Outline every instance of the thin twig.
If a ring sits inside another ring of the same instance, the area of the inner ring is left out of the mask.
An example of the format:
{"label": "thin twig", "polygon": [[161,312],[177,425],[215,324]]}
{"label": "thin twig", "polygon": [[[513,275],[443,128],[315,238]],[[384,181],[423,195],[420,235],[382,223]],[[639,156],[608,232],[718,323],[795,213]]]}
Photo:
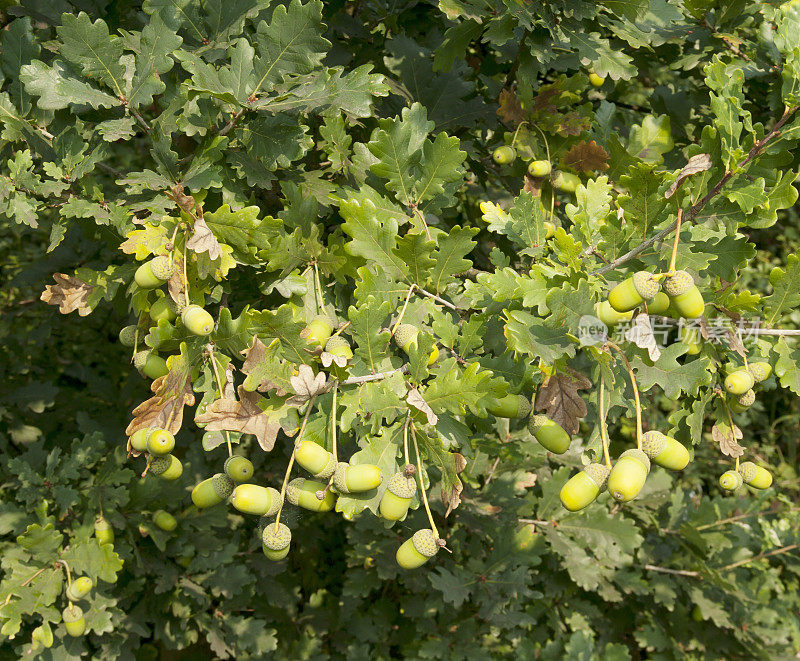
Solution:
{"label": "thin twig", "polygon": [[235,126],[237,122],[246,109],[241,107],[232,117],[229,121],[218,133],[219,136],[224,136],[232,130]]}
{"label": "thin twig", "polygon": [[361,376],[351,377],[339,383],[343,386],[361,384],[384,379],[389,377],[397,373],[405,373],[409,369],[408,364],[405,364],[400,367],[390,371]]}
{"label": "thin twig", "polygon": [[786,553],[793,550],[800,548],[800,544],[792,544],[774,550],[769,552],[762,553],[755,556],[726,565],[717,569],[717,571],[725,571],[742,566],[751,562],[777,555]]}
{"label": "thin twig", "polygon": [[416,291],[425,296],[430,298],[455,311],[459,310],[455,305],[448,301],[442,298],[437,295],[427,291],[415,285]]}
{"label": "thin twig", "polygon": [[700,572],[694,571],[674,569],[668,568],[647,564],[643,566],[647,570],[655,572],[682,576],[693,577],[700,577]]}

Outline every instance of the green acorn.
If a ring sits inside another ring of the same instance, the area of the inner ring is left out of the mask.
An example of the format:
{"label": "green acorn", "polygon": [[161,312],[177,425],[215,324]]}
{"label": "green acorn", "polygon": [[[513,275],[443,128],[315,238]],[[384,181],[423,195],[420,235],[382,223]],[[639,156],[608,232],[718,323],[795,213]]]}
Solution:
{"label": "green acorn", "polygon": [[169,430],[163,429],[154,429],[149,435],[146,442],[147,451],[153,455],[162,455],[170,453],[175,448],[175,439],[173,435]]}
{"label": "green acorn", "polygon": [[327,315],[316,315],[304,330],[300,336],[305,337],[307,344],[313,346],[324,347],[327,343],[333,331],[333,323]]}
{"label": "green acorn", "polygon": [[650,460],[645,453],[637,449],[631,449],[622,453],[610,472],[607,485],[610,494],[618,501],[627,502],[635,498],[643,487],[650,468]]}
{"label": "green acorn", "polygon": [[606,465],[598,463],[591,463],[565,483],[560,492],[560,500],[566,509],[573,512],[583,509],[593,502],[605,488],[610,470]]}
{"label": "green acorn", "polygon": [[548,221],[544,221],[543,224],[545,231],[545,239],[550,239],[554,236],[556,231],[556,227],[553,223]]}
{"label": "green acorn", "polygon": [[[414,325],[405,323],[399,325],[395,331],[394,336],[395,342],[399,348],[408,354],[412,346],[417,347],[419,330]],[[438,348],[434,346],[430,354],[428,362],[429,366],[434,364],[438,358],[439,354]]]}
{"label": "green acorn", "polygon": [[240,484],[234,490],[231,496],[231,503],[235,509],[243,513],[264,516],[272,516],[278,511],[280,504],[280,493],[275,489],[271,487],[264,487],[253,484]]}
{"label": "green acorn", "polygon": [[528,174],[533,177],[543,177],[549,175],[551,172],[552,167],[550,162],[546,160],[534,160],[529,163],[527,170]]}
{"label": "green acorn", "polygon": [[612,307],[608,301],[603,301],[595,304],[595,314],[608,328],[615,326],[620,323],[630,321],[633,316],[633,311],[622,312],[618,312]]}
{"label": "green acorn", "polygon": [[333,455],[320,445],[313,441],[303,440],[298,444],[295,454],[295,459],[299,465],[319,479],[327,480],[335,471],[336,465]]}
{"label": "green acorn", "polygon": [[551,183],[555,188],[568,193],[574,193],[581,182],[579,177],[572,173],[561,171],[553,171],[551,174]]}
{"label": "green acorn", "polygon": [[152,260],[145,262],[138,267],[134,275],[134,280],[138,286],[144,289],[152,289],[160,286],[164,284],[165,280],[160,279],[155,276],[152,270]]}
{"label": "green acorn", "polygon": [[156,526],[162,530],[169,532],[174,531],[178,523],[176,518],[170,513],[163,510],[157,510],[153,516],[153,520]]}
{"label": "green acorn", "polygon": [[224,472],[237,483],[245,482],[253,477],[254,469],[252,462],[245,457],[237,455],[227,458],[224,464]]}
{"label": "green acorn", "polygon": [[408,511],[412,499],[416,491],[416,480],[412,477],[407,477],[405,471],[401,471],[394,474],[389,481],[380,501],[380,513],[385,519],[393,521],[399,520],[405,517]]}
{"label": "green acorn", "polygon": [[281,560],[287,556],[289,551],[291,540],[291,530],[283,523],[271,523],[264,528],[262,535],[262,549],[266,557],[271,560],[276,561]]}
{"label": "green acorn", "polygon": [[65,593],[68,600],[73,602],[82,600],[87,595],[88,595],[94,586],[92,579],[87,576],[82,576],[72,581],[67,588],[66,593]]}
{"label": "green acorn", "polygon": [[507,165],[513,162],[516,157],[516,152],[514,148],[506,145],[503,145],[495,149],[492,155],[494,162],[499,165]]}
{"label": "green acorn", "polygon": [[137,326],[135,325],[124,326],[120,331],[119,336],[119,340],[122,345],[126,347],[133,347],[135,343],[136,339]]}
{"label": "green acorn", "polygon": [[[296,478],[289,483],[286,492],[286,499],[292,504],[312,511],[323,512],[332,510],[336,500],[333,493],[329,490],[326,491],[326,485],[320,482],[304,479],[306,478]],[[324,494],[321,499],[317,496]]]}
{"label": "green acorn", "polygon": [[734,412],[741,413],[748,409],[755,401],[755,393],[752,388],[745,393],[735,398],[733,401],[729,402],[729,406]]}
{"label": "green acorn", "polygon": [[380,468],[376,465],[372,464],[365,464],[351,465],[345,462],[339,462],[334,475],[334,485],[338,492],[344,494],[355,492],[362,492],[369,491],[378,487],[382,481],[382,476]]}
{"label": "green acorn", "polygon": [[217,473],[212,477],[205,480],[195,486],[191,494],[192,501],[199,509],[211,507],[220,503],[227,499],[231,494],[235,486],[235,484],[231,478],[223,473]]}
{"label": "green acorn", "polygon": [[349,343],[346,339],[339,335],[334,335],[329,339],[325,345],[325,351],[335,356],[342,356],[349,361],[353,358],[353,353]]}
{"label": "green acorn", "polygon": [[664,289],[670,299],[672,307],[683,317],[693,319],[701,317],[704,311],[704,300],[691,275],[687,271],[680,270],[664,278]]}
{"label": "green acorn", "polygon": [[762,490],[770,487],[773,480],[771,473],[765,469],[751,462],[744,462],[739,466],[738,471],[742,477],[743,481],[750,486]]}
{"label": "green acorn", "polygon": [[70,605],[62,611],[62,618],[68,635],[72,637],[80,637],[86,632],[86,622],[83,611],[78,605]]}
{"label": "green acorn", "polygon": [[214,329],[214,319],[205,309],[198,305],[193,304],[188,306],[181,312],[181,321],[185,328],[191,333],[198,336],[208,336]]}
{"label": "green acorn", "polygon": [[755,363],[750,363],[748,367],[749,370],[754,379],[754,381],[758,383],[762,382],[768,378],[772,372],[772,368],[770,364],[766,362],[757,362]]}
{"label": "green acorn", "polygon": [[734,470],[727,470],[719,477],[719,484],[721,488],[727,491],[734,491],[740,488],[744,482],[741,474]]}
{"label": "green acorn", "polygon": [[162,255],[163,256],[157,256],[149,262],[151,271],[155,278],[163,282],[167,281],[174,273],[175,269],[174,264],[170,258]]}
{"label": "green acorn", "polygon": [[558,424],[544,415],[532,415],[529,420],[528,425],[528,430],[541,445],[551,452],[558,454],[564,454],[569,448],[571,440],[569,434]]}
{"label": "green acorn", "polygon": [[129,439],[130,448],[138,452],[145,452],[147,449],[147,440],[150,434],[151,430],[150,428],[142,428],[132,434]]}
{"label": "green acorn", "polygon": [[638,271],[631,277],[616,285],[609,293],[608,301],[612,308],[619,312],[626,312],[632,310],[646,301],[652,300],[659,291],[659,284],[648,271]]}
{"label": "green acorn", "polygon": [[667,311],[669,310],[671,301],[667,294],[661,291],[659,291],[647,304],[648,313],[651,315],[666,315]]}
{"label": "green acorn", "polygon": [[96,538],[101,545],[106,544],[112,544],[114,541],[114,533],[113,529],[106,519],[101,515],[97,517],[94,523],[94,534]]}
{"label": "green acorn", "polygon": [[688,450],[678,441],[658,431],[647,431],[642,438],[642,450],[649,457],[651,461],[664,468],[675,471],[682,470],[688,465],[690,458]]}
{"label": "green acorn", "polygon": [[150,463],[149,472],[155,476],[167,481],[173,481],[181,477],[183,470],[183,466],[179,459],[171,454],[155,456]]}
{"label": "green acorn", "polygon": [[415,569],[426,563],[431,557],[435,556],[440,547],[439,541],[431,529],[423,529],[414,533],[412,537],[404,542],[399,548],[396,554],[396,562],[404,569]]}
{"label": "green acorn", "polygon": [[741,368],[729,373],[724,382],[724,387],[726,391],[733,395],[739,396],[744,394],[753,387],[754,383],[753,375],[747,369]]}
{"label": "green acorn", "polygon": [[679,329],[679,341],[688,346],[687,355],[696,355],[701,351],[702,345],[702,341],[699,329],[681,325]]}
{"label": "green acorn", "polygon": [[153,380],[165,375],[169,372],[166,361],[151,350],[144,350],[136,353],[133,358],[134,366],[144,375]]}
{"label": "green acorn", "polygon": [[507,418],[523,418],[529,416],[531,409],[531,404],[529,399],[522,395],[515,395],[509,394],[498,400],[493,398],[491,403],[487,408],[488,412],[496,417]]}
{"label": "green acorn", "polygon": [[162,319],[164,319],[169,322],[175,320],[177,316],[177,307],[170,297],[164,296],[157,299],[150,307],[149,314],[152,320],[157,323]]}
{"label": "green acorn", "polygon": [[602,87],[605,81],[605,77],[602,77],[597,74],[591,71],[588,76],[589,81],[592,86],[596,88]]}

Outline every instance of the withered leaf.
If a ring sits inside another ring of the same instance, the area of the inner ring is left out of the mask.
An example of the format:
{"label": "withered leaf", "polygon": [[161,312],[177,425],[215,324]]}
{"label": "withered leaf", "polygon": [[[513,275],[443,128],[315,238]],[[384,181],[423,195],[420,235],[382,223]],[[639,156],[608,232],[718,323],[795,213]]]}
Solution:
{"label": "withered leaf", "polygon": [[208,252],[210,260],[216,260],[222,256],[222,250],[220,245],[213,233],[206,223],[202,216],[195,221],[192,235],[186,243],[186,247],[197,253]]}
{"label": "withered leaf", "polygon": [[731,350],[739,354],[744,358],[747,352],[741,338],[740,334],[732,329],[727,329],[726,334],[726,339]]}
{"label": "withered leaf", "polygon": [[541,197],[541,192],[543,178],[539,177],[534,177],[525,172],[523,190],[530,193],[535,197]]}
{"label": "withered leaf", "polygon": [[647,349],[651,361],[656,361],[660,358],[661,352],[656,341],[651,324],[649,315],[645,313],[641,313],[636,316],[632,325],[625,333],[625,339],[633,343],[640,348]]}
{"label": "withered leaf", "polygon": [[577,433],[579,429],[579,419],[587,415],[587,406],[579,394],[579,390],[592,388],[592,384],[588,377],[569,369],[570,373],[556,372],[541,386],[536,397],[535,406],[536,410],[544,410],[551,419],[561,425],[568,433],[573,434]]}
{"label": "withered leaf", "polygon": [[607,161],[609,156],[605,149],[593,141],[581,141],[568,150],[563,157],[565,165],[580,171],[585,172],[597,170],[603,171],[608,169]]}
{"label": "withered leaf", "polygon": [[734,424],[732,428],[728,423],[718,421],[712,428],[712,438],[719,446],[721,453],[734,458],[742,456],[745,452],[745,448],[738,444],[738,440],[742,438],[743,434],[739,427]]}
{"label": "withered leaf", "polygon": [[181,304],[185,303],[184,286],[182,272],[183,274],[183,259],[174,253],[173,257],[174,271],[167,284],[169,294],[173,301]]}
{"label": "withered leaf", "polygon": [[578,136],[591,127],[591,120],[587,117],[583,117],[576,112],[572,111],[561,116],[557,127],[556,132],[563,137],[572,136]]}
{"label": "withered leaf", "polygon": [[290,382],[295,394],[287,400],[287,404],[294,406],[299,406],[317,395],[322,394],[329,391],[332,384],[327,383],[325,374],[321,371],[315,375],[312,368],[308,365],[304,365],[299,366],[297,375],[291,377]]}
{"label": "withered leaf", "polygon": [[58,305],[60,313],[65,314],[75,311],[81,316],[85,316],[93,312],[87,300],[94,288],[79,278],[56,272],[53,277],[57,285],[47,285],[40,297],[42,301],[51,305]]}
{"label": "withered leaf", "polygon": [[[463,485],[459,478],[454,479],[442,482],[442,500],[447,506],[445,517],[449,516],[452,511],[460,505],[461,501],[461,493],[463,490]],[[466,468],[466,460],[460,453],[454,452],[449,454],[453,463],[451,468],[455,476]],[[445,472],[450,473],[450,469]]]}
{"label": "withered leaf", "polygon": [[246,357],[241,369],[247,376],[243,384],[245,390],[264,392],[275,390],[276,395],[283,396],[292,389],[290,381],[292,374],[291,365],[285,362],[281,357],[281,344],[278,338],[273,339],[268,346],[263,344],[258,337],[254,335],[252,345],[242,353]]}
{"label": "withered leaf", "polygon": [[406,399],[407,403],[421,411],[426,415],[428,423],[431,425],[436,425],[438,421],[438,418],[428,403],[424,399],[416,388],[410,388]]}
{"label": "withered leaf", "polygon": [[170,373],[153,381],[151,388],[155,395],[137,406],[133,411],[134,418],[126,429],[126,433],[129,437],[138,430],[153,427],[168,429],[174,436],[178,433],[182,425],[184,405],[192,406],[195,402],[190,379],[186,378],[180,384],[178,376],[171,370]]}
{"label": "withered leaf", "polygon": [[333,363],[342,368],[346,366],[348,361],[347,357],[340,355],[335,355],[330,353],[326,351],[323,351],[320,356],[321,361],[324,367],[327,368]]}
{"label": "withered leaf", "polygon": [[521,123],[525,119],[525,114],[519,99],[513,91],[505,89],[500,92],[499,105],[497,113],[503,123],[508,126],[515,127]]}
{"label": "withered leaf", "polygon": [[695,174],[708,170],[712,167],[712,162],[709,154],[697,154],[689,159],[687,163],[680,172],[677,178],[665,193],[665,198],[669,199],[678,189],[687,178]]}
{"label": "withered leaf", "polygon": [[189,213],[194,209],[196,204],[194,199],[191,195],[187,195],[184,191],[184,188],[182,184],[177,184],[171,188],[167,196],[175,201],[180,208],[187,213]]}
{"label": "withered leaf", "polygon": [[537,96],[533,99],[532,109],[532,113],[553,114],[557,111],[557,107],[553,102],[554,97],[561,95],[560,83],[554,83],[540,87]]}
{"label": "withered leaf", "polygon": [[[273,406],[258,393],[245,391],[240,385],[238,389],[239,400],[223,398],[214,401],[203,414],[196,416],[195,422],[206,425],[206,431],[235,431],[255,435],[263,451],[270,451],[274,446],[278,433],[284,421],[288,427],[291,423],[287,417],[287,410],[283,403],[279,406]],[[296,430],[284,428],[284,432],[291,436]]]}

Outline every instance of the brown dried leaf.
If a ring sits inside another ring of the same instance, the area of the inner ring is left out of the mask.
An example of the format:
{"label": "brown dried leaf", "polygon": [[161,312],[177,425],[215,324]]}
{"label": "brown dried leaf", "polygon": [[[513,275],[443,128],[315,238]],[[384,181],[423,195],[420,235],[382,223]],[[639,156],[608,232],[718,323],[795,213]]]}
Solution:
{"label": "brown dried leaf", "polygon": [[[272,390],[279,396],[285,395],[291,372],[291,368],[284,363],[277,353],[280,346],[280,340],[276,338],[267,346],[263,344],[257,336],[253,336],[252,345],[242,353],[245,357],[241,370],[248,377],[244,384],[247,390],[265,392]],[[285,380],[282,384],[278,382],[277,377]]]}
{"label": "brown dried leaf", "polygon": [[745,452],[745,448],[738,444],[738,440],[743,438],[743,434],[739,427],[734,424],[732,428],[726,422],[716,422],[712,428],[712,438],[719,446],[721,453],[734,458],[742,456]]}
{"label": "brown dried leaf", "polygon": [[[463,490],[463,485],[457,477],[449,486],[445,486],[443,481],[441,496],[443,501],[447,506],[445,517],[449,516],[452,511],[460,505],[461,501],[461,493]],[[454,452],[449,454],[453,460],[453,468],[455,475],[463,471],[466,466],[466,460],[460,453]]]}
{"label": "brown dried leaf", "polygon": [[712,162],[709,154],[698,154],[691,157],[681,171],[675,181],[665,193],[665,198],[669,199],[678,189],[687,178],[695,174],[708,170],[712,167]]}
{"label": "brown dried leaf", "polygon": [[560,135],[564,137],[571,136],[578,136],[591,127],[591,122],[588,117],[583,117],[576,112],[572,111],[561,116],[556,131]]}
{"label": "brown dried leaf", "polygon": [[647,349],[651,361],[657,361],[662,353],[657,345],[651,324],[649,315],[645,313],[641,313],[636,316],[632,325],[625,333],[625,339],[633,343],[640,348]]}
{"label": "brown dried leaf", "polygon": [[346,367],[348,360],[345,356],[338,355],[334,355],[326,351],[322,351],[320,355],[321,362],[325,368],[329,368],[332,363],[334,363],[338,366],[342,368]]}
{"label": "brown dried leaf", "polygon": [[525,118],[525,114],[520,101],[514,92],[505,89],[500,92],[499,103],[497,113],[503,123],[509,126],[514,127],[518,126]]}
{"label": "brown dried leaf", "polygon": [[173,254],[174,273],[173,274],[168,281],[167,285],[169,294],[173,301],[181,304],[185,303],[184,287],[182,274],[183,272],[183,259],[176,254]]}
{"label": "brown dried leaf", "polygon": [[587,415],[587,406],[579,394],[579,390],[592,388],[592,383],[588,378],[581,374],[570,369],[568,373],[556,372],[541,386],[536,397],[535,406],[536,410],[545,410],[548,416],[563,427],[568,433],[573,434],[577,433],[579,429],[579,419]]}
{"label": "brown dried leaf", "polygon": [[438,418],[429,405],[424,399],[416,388],[410,388],[406,399],[407,403],[421,411],[426,415],[428,423],[433,426],[437,425]]}
{"label": "brown dried leaf", "polygon": [[92,308],[88,304],[87,299],[95,288],[77,277],[55,272],[53,277],[57,285],[47,285],[40,297],[42,301],[51,305],[58,305],[60,313],[65,314],[75,311],[81,316],[86,316],[92,312]]}
{"label": "brown dried leaf", "polygon": [[740,336],[734,329],[726,329],[726,339],[731,350],[737,353],[744,358],[747,352]]}
{"label": "brown dried leaf", "polygon": [[514,485],[515,491],[523,491],[526,489],[532,488],[535,486],[538,477],[536,473],[524,472],[518,478]]}
{"label": "brown dried leaf", "polygon": [[596,170],[604,171],[608,169],[607,161],[609,156],[605,149],[592,140],[588,142],[582,141],[576,144],[566,152],[563,158],[565,165],[580,171],[585,172]]}
{"label": "brown dried leaf", "polygon": [[222,256],[222,250],[219,243],[205,221],[203,217],[199,217],[194,224],[193,234],[190,239],[186,242],[186,247],[197,253],[208,252],[210,260],[216,260]]}
{"label": "brown dried leaf", "polygon": [[553,98],[561,94],[561,90],[558,83],[554,83],[546,86],[542,86],[533,101],[532,108],[532,113],[554,114],[557,110],[556,106],[553,102]]}
{"label": "brown dried leaf", "polygon": [[195,421],[201,424],[205,424],[208,431],[235,431],[255,435],[263,451],[270,451],[274,446],[278,432],[281,428],[281,420],[284,415],[282,409],[266,409],[261,406],[265,401],[262,396],[254,392],[248,392],[239,385],[238,392],[239,400],[224,398],[214,401],[204,414],[195,417]]}
{"label": "brown dried leaf", "polygon": [[168,196],[172,198],[183,211],[190,213],[195,207],[195,201],[193,197],[184,193],[184,187],[177,183],[171,190]]}
{"label": "brown dried leaf", "polygon": [[320,372],[315,375],[312,368],[308,365],[299,365],[297,376],[291,377],[290,382],[296,394],[291,397],[287,400],[287,404],[298,407],[315,396],[329,391],[332,385],[326,382],[326,377],[324,373]]}
{"label": "brown dried leaf", "polygon": [[181,384],[179,380],[182,370],[178,373],[172,369],[170,373],[153,381],[151,388],[155,395],[137,406],[133,411],[134,418],[126,429],[126,434],[130,436],[140,429],[155,427],[168,429],[174,436],[178,433],[182,425],[184,405],[192,406],[195,402],[195,398],[191,385],[191,380],[185,377]]}
{"label": "brown dried leaf", "polygon": [[523,190],[530,193],[536,197],[541,197],[541,190],[544,179],[540,177],[533,177],[526,172],[524,176],[524,181]]}

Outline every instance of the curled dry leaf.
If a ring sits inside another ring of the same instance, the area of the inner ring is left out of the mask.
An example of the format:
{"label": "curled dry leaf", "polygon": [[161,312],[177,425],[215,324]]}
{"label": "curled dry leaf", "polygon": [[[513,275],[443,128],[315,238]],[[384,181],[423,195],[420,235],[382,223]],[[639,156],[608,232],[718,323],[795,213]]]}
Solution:
{"label": "curled dry leaf", "polygon": [[584,417],[587,413],[587,406],[579,394],[579,390],[588,389],[592,387],[591,381],[583,375],[570,369],[568,373],[556,372],[541,386],[536,397],[535,406],[536,410],[544,410],[551,419],[559,424],[570,434],[575,434],[579,429],[579,419]]}
{"label": "curled dry leaf", "polygon": [[210,260],[214,260],[219,259],[222,255],[222,250],[220,245],[213,233],[206,223],[203,217],[199,217],[194,223],[193,234],[186,243],[186,247],[197,253],[208,252]]}
{"label": "curled dry leaf", "polygon": [[731,328],[726,331],[726,339],[731,350],[737,353],[744,358],[747,352],[741,338],[740,334]]}
{"label": "curled dry leaf", "polygon": [[[452,511],[460,505],[461,501],[460,495],[463,490],[463,485],[459,478],[451,480],[442,480],[442,500],[447,506],[445,517],[449,516]],[[466,466],[466,460],[460,453],[454,452],[449,454],[452,459],[452,471],[454,476],[463,471]],[[450,473],[450,469],[445,472]]]}
{"label": "curled dry leaf", "polygon": [[522,107],[520,100],[513,91],[507,89],[503,89],[500,94],[497,113],[503,123],[508,126],[515,127],[519,125],[525,118],[525,113]]}
{"label": "curled dry leaf", "polygon": [[576,144],[565,153],[563,159],[566,166],[571,167],[582,172],[586,172],[598,170],[603,171],[608,169],[607,161],[609,156],[605,149],[593,141],[581,141]]}
{"label": "curled dry leaf", "polygon": [[719,446],[721,453],[727,456],[734,458],[742,456],[745,452],[745,448],[738,444],[738,440],[742,438],[743,434],[739,427],[734,424],[732,428],[728,423],[718,421],[712,428],[712,437]]}
{"label": "curled dry leaf", "polygon": [[183,260],[177,253],[173,253],[174,272],[168,281],[167,286],[170,297],[177,303],[183,304],[185,301],[183,278]]}
{"label": "curled dry leaf", "polygon": [[280,357],[281,346],[278,338],[273,339],[269,345],[264,345],[257,336],[253,336],[253,340],[251,346],[241,353],[246,356],[241,370],[247,377],[244,382],[244,388],[249,391],[267,392],[273,390],[279,396],[285,395],[291,388],[292,367]]}
{"label": "curled dry leaf", "polygon": [[137,406],[133,411],[134,418],[126,429],[126,434],[130,436],[140,429],[155,427],[167,429],[174,435],[178,433],[182,425],[184,405],[192,406],[195,402],[195,398],[191,385],[191,381],[187,378],[179,382],[180,374],[170,373],[153,381],[151,388],[155,395]]}
{"label": "curled dry leaf", "polygon": [[438,418],[428,403],[424,399],[416,388],[410,388],[406,399],[407,403],[421,411],[426,415],[428,423],[433,426],[437,424]]}
{"label": "curled dry leaf", "polygon": [[712,166],[711,157],[707,154],[698,154],[691,157],[681,171],[677,178],[665,193],[665,198],[669,199],[677,190],[688,177],[703,171],[709,170]]}
{"label": "curled dry leaf", "polygon": [[87,300],[93,290],[93,286],[88,284],[79,278],[56,272],[53,277],[57,285],[47,285],[40,297],[42,301],[51,305],[58,305],[60,313],[65,314],[75,311],[81,316],[85,316],[91,313],[92,309]]}
{"label": "curled dry leaf", "polygon": [[290,378],[290,383],[296,394],[291,397],[287,400],[287,404],[294,406],[299,406],[317,395],[322,394],[330,390],[331,384],[327,383],[325,374],[321,372],[314,375],[313,369],[309,366],[304,364],[299,366],[298,370],[298,374]]}
{"label": "curled dry leaf", "polygon": [[[284,422],[288,425],[290,421],[287,416],[287,408],[282,402],[276,406],[257,393],[247,391],[240,385],[238,389],[239,400],[224,398],[214,401],[203,414],[196,416],[195,421],[200,424],[204,424],[207,431],[235,431],[255,435],[260,447],[265,451],[270,451],[274,446],[278,433]],[[283,427],[284,432],[291,437],[297,430]]]}
{"label": "curled dry leaf", "polygon": [[320,356],[321,361],[324,367],[327,368],[333,363],[342,368],[346,367],[348,360],[345,356],[338,355],[334,355],[326,351],[323,351]]}
{"label": "curled dry leaf", "polygon": [[647,349],[651,361],[657,361],[662,353],[657,344],[651,324],[649,315],[645,313],[641,313],[636,316],[632,325],[625,333],[625,339],[633,343],[640,348]]}
{"label": "curled dry leaf", "polygon": [[175,201],[179,208],[188,213],[190,213],[195,207],[195,200],[191,195],[187,195],[184,191],[184,187],[180,184],[176,184],[169,192],[168,196]]}

